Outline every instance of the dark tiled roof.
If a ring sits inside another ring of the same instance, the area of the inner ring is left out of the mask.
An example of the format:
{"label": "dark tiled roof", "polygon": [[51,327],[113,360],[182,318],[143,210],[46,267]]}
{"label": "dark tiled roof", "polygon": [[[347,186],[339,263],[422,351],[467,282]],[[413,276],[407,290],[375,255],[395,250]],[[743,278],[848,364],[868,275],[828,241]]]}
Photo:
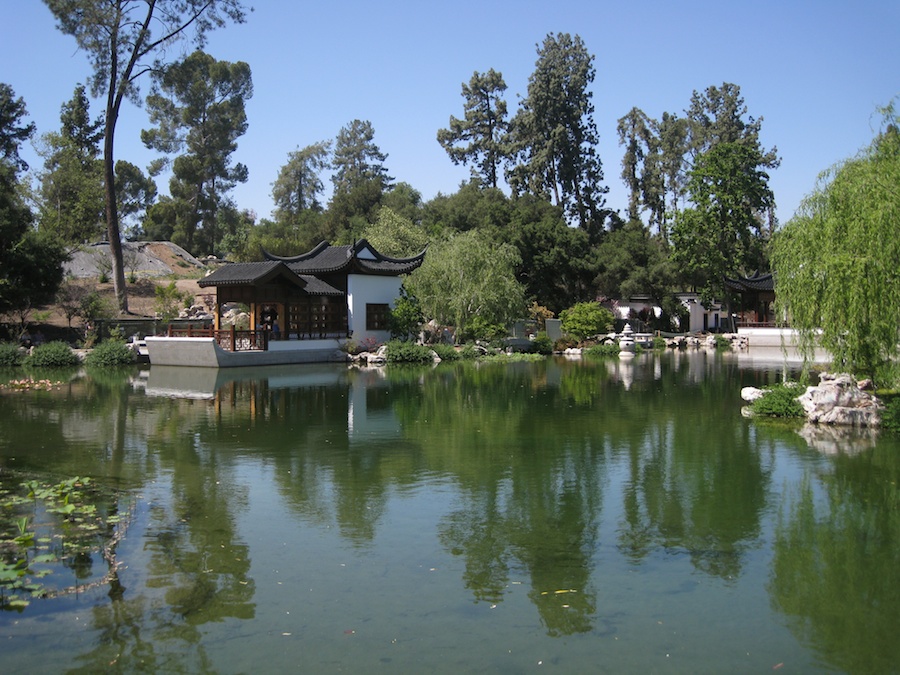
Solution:
{"label": "dark tiled roof", "polygon": [[277,278],[282,278],[304,290],[311,295],[344,295],[341,291],[314,276],[296,273],[286,264],[280,261],[268,260],[270,261],[243,263],[232,263],[223,266],[198,282],[199,287],[220,286],[257,285],[269,282]]}
{"label": "dark tiled roof", "polygon": [[263,250],[264,256],[270,261],[277,261],[285,263],[296,273],[317,274],[345,272],[350,273],[358,272],[368,274],[394,276],[411,272],[420,266],[424,260],[425,250],[410,258],[393,258],[381,254],[363,238],[353,245],[333,246],[324,241],[308,252],[294,257],[281,257]]}
{"label": "dark tiled roof", "polygon": [[772,273],[761,274],[757,273],[749,277],[725,278],[725,285],[733,290],[741,292],[748,291],[758,292],[763,291],[774,291],[774,279]]}
{"label": "dark tiled roof", "polygon": [[343,292],[327,283],[317,277],[310,275],[297,275],[306,282],[305,290],[310,295],[344,296]]}
{"label": "dark tiled roof", "polygon": [[226,285],[251,285],[263,282],[278,275],[279,271],[287,273],[289,278],[296,276],[287,266],[276,261],[263,261],[265,262],[233,263],[224,265],[199,281],[198,285],[202,287]]}

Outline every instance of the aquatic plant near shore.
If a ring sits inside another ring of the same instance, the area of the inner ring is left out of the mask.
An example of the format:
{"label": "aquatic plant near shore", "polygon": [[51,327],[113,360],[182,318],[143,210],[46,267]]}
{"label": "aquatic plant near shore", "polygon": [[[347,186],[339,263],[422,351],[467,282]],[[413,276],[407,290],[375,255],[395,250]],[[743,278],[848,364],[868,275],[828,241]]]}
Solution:
{"label": "aquatic plant near shore", "polygon": [[[6,475],[0,483],[0,552],[0,608],[22,611],[36,598],[55,597],[111,582],[116,573],[115,548],[124,531],[116,492],[110,493],[93,484],[89,478],[76,477],[56,483],[46,483],[33,479],[17,482]],[[85,581],[84,559],[90,561],[97,553],[108,563],[108,572],[90,581]],[[43,580],[55,572],[63,572],[68,568],[76,575],[75,583],[67,586],[63,578],[55,585]]]}

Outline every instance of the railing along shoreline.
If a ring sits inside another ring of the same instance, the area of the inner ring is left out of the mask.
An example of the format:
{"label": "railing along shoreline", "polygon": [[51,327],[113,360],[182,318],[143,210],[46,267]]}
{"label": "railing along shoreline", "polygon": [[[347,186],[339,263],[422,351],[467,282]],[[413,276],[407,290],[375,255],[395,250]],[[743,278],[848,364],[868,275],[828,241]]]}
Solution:
{"label": "railing along shoreline", "polygon": [[[254,330],[237,329],[233,325],[229,328],[216,330],[212,328],[187,326],[186,328],[169,325],[166,333],[167,337],[175,337],[214,338],[219,347],[227,351],[268,351],[271,342],[281,341],[273,331],[260,329]],[[298,341],[320,339],[339,339],[347,336],[339,331],[323,331],[318,332],[292,333],[282,338],[291,341]]]}

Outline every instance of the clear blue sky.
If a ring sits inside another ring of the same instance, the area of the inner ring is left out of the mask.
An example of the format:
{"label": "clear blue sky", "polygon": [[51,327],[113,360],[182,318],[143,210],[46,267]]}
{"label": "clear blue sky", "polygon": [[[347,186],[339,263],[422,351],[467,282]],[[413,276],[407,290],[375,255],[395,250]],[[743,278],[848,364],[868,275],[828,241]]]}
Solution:
{"label": "clear blue sky", "polygon": [[[289,151],[335,137],[340,128],[356,118],[371,121],[390,174],[420,191],[426,201],[440,192],[453,193],[468,176],[468,168],[453,165],[436,140],[437,129],[447,126],[450,115],[463,116],[461,86],[476,71],[498,70],[505,77],[510,114],[515,112],[537,58],[536,47],[549,32],[579,34],[595,58],[594,105],[610,208],[625,211],[626,193],[619,176],[622,151],[616,136],[616,121],[636,105],[654,119],[666,112],[683,113],[693,91],[728,82],[740,85],[750,116],[764,118],[761,140],[766,149],[776,145],[783,164],[770,175],[781,223],[791,217],[821,171],[870,142],[879,122],[875,110],[900,94],[900,3],[896,0],[788,0],[726,1],[466,0],[449,3],[355,0],[326,2],[255,0],[248,22],[212,33],[206,50],[218,59],[249,62],[256,92],[248,105],[249,130],[241,139],[234,159],[248,165],[251,179],[233,192],[239,207],[253,209],[262,218],[272,214],[271,186]],[[59,107],[91,72],[85,55],[77,51],[73,38],[60,34],[47,7],[37,0],[1,0],[4,27],[0,50],[0,81],[10,84],[25,101],[39,134],[59,129]],[[153,155],[140,144],[139,131],[148,125],[144,110],[125,104],[117,132],[117,157],[145,167]],[[25,156],[38,169],[40,159],[29,149]],[[99,115],[103,106],[95,101],[91,111]]]}

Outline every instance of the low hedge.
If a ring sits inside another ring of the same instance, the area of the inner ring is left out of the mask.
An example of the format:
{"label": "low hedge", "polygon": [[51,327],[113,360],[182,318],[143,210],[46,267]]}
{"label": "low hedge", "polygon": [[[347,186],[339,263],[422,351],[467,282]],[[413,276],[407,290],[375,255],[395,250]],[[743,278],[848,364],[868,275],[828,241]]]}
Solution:
{"label": "low hedge", "polygon": [[26,367],[41,368],[62,368],[76,366],[80,364],[80,360],[78,356],[67,343],[60,341],[53,341],[38,346],[33,349],[31,354],[24,359],[23,364]]}
{"label": "low hedge", "polygon": [[411,342],[405,342],[397,340],[392,340],[387,345],[387,363],[419,363],[421,364],[434,362],[432,348]]}
{"label": "low hedge", "polygon": [[130,365],[136,362],[136,353],[124,343],[119,340],[107,340],[96,347],[89,353],[85,359],[85,364],[91,366],[112,367],[124,365]]}
{"label": "low hedge", "polygon": [[17,367],[21,365],[24,359],[24,354],[17,344],[10,342],[0,343],[0,367]]}
{"label": "low hedge", "polygon": [[805,416],[804,410],[797,399],[804,392],[803,388],[795,383],[781,383],[764,388],[765,394],[751,403],[749,407],[753,413],[760,416],[790,418],[800,418]]}

